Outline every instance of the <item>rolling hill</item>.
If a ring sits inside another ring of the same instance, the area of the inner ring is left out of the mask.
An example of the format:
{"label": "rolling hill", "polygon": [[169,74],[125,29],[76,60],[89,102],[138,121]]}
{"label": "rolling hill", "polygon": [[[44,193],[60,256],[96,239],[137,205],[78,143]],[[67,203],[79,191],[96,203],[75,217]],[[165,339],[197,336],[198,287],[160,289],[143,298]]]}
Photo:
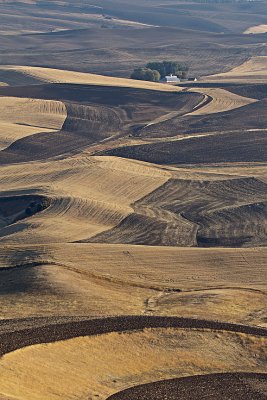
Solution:
{"label": "rolling hill", "polygon": [[[267,320],[266,300],[267,292],[267,119],[266,33],[245,34],[266,23],[266,3],[261,1],[217,2],[211,1],[177,2],[153,0],[111,0],[86,1],[0,0],[1,41],[0,76],[0,346],[0,400],[88,400],[175,399],[266,400]],[[177,86],[127,79],[132,69],[149,61],[168,59],[189,63],[191,76],[200,76],[198,81],[183,81]]]}

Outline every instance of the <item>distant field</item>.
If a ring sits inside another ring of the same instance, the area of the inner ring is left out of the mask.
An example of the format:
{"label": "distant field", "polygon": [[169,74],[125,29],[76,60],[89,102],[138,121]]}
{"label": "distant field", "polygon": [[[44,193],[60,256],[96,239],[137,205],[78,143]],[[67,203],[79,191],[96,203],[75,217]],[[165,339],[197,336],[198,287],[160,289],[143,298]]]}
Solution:
{"label": "distant field", "polygon": [[259,34],[266,33],[267,31],[267,24],[262,24],[254,26],[253,26],[245,30],[247,31],[243,32],[246,34]]}
{"label": "distant field", "polygon": [[259,57],[253,57],[241,65],[234,68],[228,72],[222,73],[212,76],[207,77],[208,80],[218,80],[223,82],[232,81],[238,82],[241,81],[248,83],[249,82],[262,82],[260,81],[266,82],[267,76],[267,56],[261,56]]}
{"label": "distant field", "polygon": [[35,2],[0,2],[1,26],[0,30],[1,46],[1,65],[24,65],[41,66],[116,76],[128,77],[134,67],[144,65],[147,61],[169,59],[188,63],[192,75],[203,76],[226,71],[242,63],[252,56],[267,55],[265,41],[260,35],[244,35],[243,32],[252,27],[266,24],[265,16],[267,11],[265,2],[236,2],[225,4],[214,3],[198,4],[181,2],[174,4],[157,2],[136,2],[124,1],[122,6],[119,0],[106,1],[100,0],[89,3],[84,1],[74,2],[39,1]]}

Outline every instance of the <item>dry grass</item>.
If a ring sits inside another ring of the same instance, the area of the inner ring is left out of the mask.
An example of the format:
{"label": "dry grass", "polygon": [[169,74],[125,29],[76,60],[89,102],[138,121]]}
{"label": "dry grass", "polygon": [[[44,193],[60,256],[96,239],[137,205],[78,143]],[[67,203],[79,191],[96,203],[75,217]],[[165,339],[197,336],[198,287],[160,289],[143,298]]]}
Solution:
{"label": "dry grass", "polygon": [[[0,287],[1,295],[1,318],[19,318],[40,315],[94,315],[140,314],[184,316],[245,323],[266,326],[266,312],[265,308],[267,284],[265,277],[266,249],[205,249],[93,244],[61,244],[56,245],[22,246],[3,246],[1,256],[1,267],[11,267],[7,270],[0,270],[3,283]],[[21,265],[16,269],[12,269],[16,265]]]}
{"label": "dry grass", "polygon": [[84,154],[64,160],[51,162],[51,161],[3,167],[2,171],[1,182],[2,191],[14,193],[19,193],[20,190],[34,191],[43,194],[52,199],[52,205],[45,211],[29,219],[1,230],[0,234],[2,242],[24,243],[22,242],[40,243],[67,242],[85,239],[95,235],[116,225],[123,219],[132,212],[131,204],[157,188],[169,178],[171,173],[139,163],[112,158],[88,158]]}
{"label": "dry grass", "polygon": [[4,97],[0,97],[0,149],[4,149],[14,142],[25,137],[43,132],[49,132],[51,133],[61,129],[67,115],[66,107],[63,103],[55,101],[41,100],[26,98]]}

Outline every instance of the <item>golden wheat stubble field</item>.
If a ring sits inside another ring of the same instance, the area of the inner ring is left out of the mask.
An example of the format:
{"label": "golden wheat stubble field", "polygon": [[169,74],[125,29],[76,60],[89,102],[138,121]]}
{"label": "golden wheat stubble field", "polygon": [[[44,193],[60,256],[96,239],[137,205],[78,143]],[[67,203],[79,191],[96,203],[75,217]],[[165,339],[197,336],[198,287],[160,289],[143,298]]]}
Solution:
{"label": "golden wheat stubble field", "polygon": [[[0,87],[1,130],[0,229],[1,318],[0,323],[0,398],[4,400],[105,399],[178,399],[266,399],[267,346],[266,339],[267,258],[266,235],[267,158],[265,132],[265,57],[250,60],[222,76],[208,77],[196,87],[176,87],[39,67],[5,66],[0,68],[0,80],[9,85]],[[230,80],[233,85],[219,85],[221,80]],[[32,86],[24,82],[38,83]]]}

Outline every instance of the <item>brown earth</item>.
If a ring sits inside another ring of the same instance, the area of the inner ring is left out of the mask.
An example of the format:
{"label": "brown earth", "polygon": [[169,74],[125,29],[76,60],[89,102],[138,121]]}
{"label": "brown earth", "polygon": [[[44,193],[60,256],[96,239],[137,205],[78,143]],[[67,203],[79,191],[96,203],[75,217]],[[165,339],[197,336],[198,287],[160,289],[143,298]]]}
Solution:
{"label": "brown earth", "polygon": [[113,156],[139,160],[152,163],[170,165],[187,165],[229,163],[264,163],[267,161],[266,142],[266,132],[265,128],[259,130],[251,128],[249,132],[239,131],[201,135],[164,142],[121,147],[106,151],[104,154]]}
{"label": "brown earth", "polygon": [[[11,323],[11,333],[8,321],[3,321],[0,326],[1,334],[1,344],[0,354],[4,355],[20,348],[43,343],[50,343],[73,338],[98,335],[114,332],[142,331],[148,328],[176,328],[205,330],[220,331],[240,333],[255,336],[267,337],[267,333],[266,329],[218,322],[193,319],[181,319],[173,317],[126,316],[122,317],[113,317],[101,319],[80,320],[72,322],[70,317],[68,322],[49,323],[49,319],[45,320],[40,319],[24,322],[29,324],[30,328],[26,329],[20,328],[21,323],[23,327],[24,320],[21,320],[17,330]],[[33,327],[33,324],[38,326]],[[42,326],[38,327],[39,323]]]}
{"label": "brown earth", "polygon": [[192,400],[201,398],[212,399],[216,396],[216,399],[224,400],[228,400],[233,397],[238,400],[252,399],[257,400],[265,400],[267,397],[267,375],[261,374],[237,374],[224,374],[197,376],[173,380],[161,381],[132,388],[118,393],[109,397],[108,400],[134,400],[138,398],[140,400],[147,399],[160,400],[164,398],[171,400],[175,400],[178,398],[182,400]]}

